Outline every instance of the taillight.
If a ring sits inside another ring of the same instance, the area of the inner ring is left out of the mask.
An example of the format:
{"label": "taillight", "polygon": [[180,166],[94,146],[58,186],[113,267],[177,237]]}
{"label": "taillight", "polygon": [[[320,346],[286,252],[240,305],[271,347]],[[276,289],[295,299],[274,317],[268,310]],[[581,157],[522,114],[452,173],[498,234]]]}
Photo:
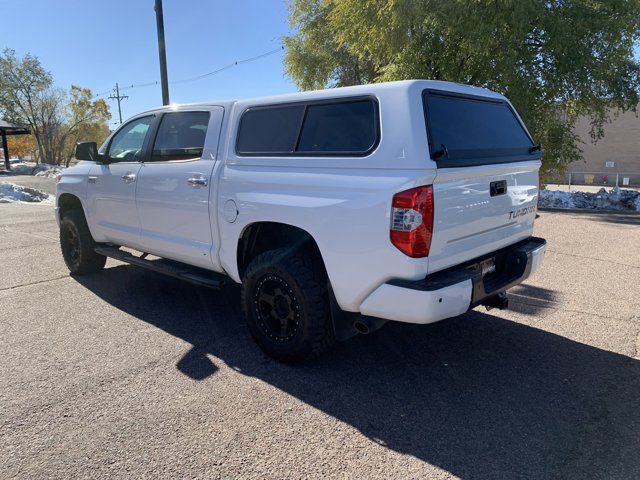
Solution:
{"label": "taillight", "polygon": [[433,232],[434,205],[433,196],[433,187],[429,185],[415,188],[398,193],[394,195],[392,204],[390,238],[392,243],[401,251],[410,257],[419,258],[428,256]]}

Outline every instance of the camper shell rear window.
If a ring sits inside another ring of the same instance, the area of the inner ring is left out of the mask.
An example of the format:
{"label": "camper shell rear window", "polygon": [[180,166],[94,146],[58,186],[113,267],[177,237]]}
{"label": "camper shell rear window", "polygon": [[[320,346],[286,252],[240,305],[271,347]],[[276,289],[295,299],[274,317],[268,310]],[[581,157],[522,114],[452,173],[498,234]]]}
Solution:
{"label": "camper shell rear window", "polygon": [[540,159],[540,151],[529,152],[534,143],[510,105],[504,100],[429,90],[424,90],[423,100],[431,158],[435,160],[439,167],[460,167]]}

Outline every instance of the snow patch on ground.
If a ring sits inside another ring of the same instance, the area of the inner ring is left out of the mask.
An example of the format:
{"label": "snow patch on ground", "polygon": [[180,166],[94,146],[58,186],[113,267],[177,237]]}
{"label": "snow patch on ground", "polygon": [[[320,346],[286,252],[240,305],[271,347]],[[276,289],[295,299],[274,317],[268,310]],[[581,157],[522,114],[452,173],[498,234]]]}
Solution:
{"label": "snow patch on ground", "polygon": [[57,177],[63,170],[63,168],[58,166],[49,166],[49,168],[44,169],[40,170],[35,173],[35,176],[42,177],[46,177],[50,178],[53,177]]}
{"label": "snow patch on ground", "polygon": [[576,208],[572,198],[572,193],[568,192],[560,191],[540,190],[539,204],[541,207],[552,208]]}
{"label": "snow patch on ground", "polygon": [[626,189],[614,188],[608,191],[602,188],[596,193],[576,191],[571,192],[544,190],[540,190],[540,207],[572,209],[572,208],[626,211],[636,211],[640,212],[640,191]]}
{"label": "snow patch on ground", "polygon": [[52,196],[39,190],[33,188],[20,186],[6,182],[0,182],[0,203],[14,203],[18,202],[39,203],[50,204],[53,200]]}
{"label": "snow patch on ground", "polygon": [[25,162],[20,161],[11,163],[11,174],[16,175],[31,175],[49,177],[54,177],[60,173],[63,169],[62,167],[55,165],[44,163],[37,164],[32,162]]}

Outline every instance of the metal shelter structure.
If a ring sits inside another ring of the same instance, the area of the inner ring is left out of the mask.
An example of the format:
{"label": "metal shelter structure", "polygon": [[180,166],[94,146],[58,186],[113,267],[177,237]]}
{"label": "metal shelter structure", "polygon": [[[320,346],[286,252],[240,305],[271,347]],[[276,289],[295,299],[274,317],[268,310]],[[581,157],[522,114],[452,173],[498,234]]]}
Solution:
{"label": "metal shelter structure", "polygon": [[0,138],[2,142],[2,146],[4,154],[5,168],[8,172],[10,170],[9,153],[8,143],[7,140],[7,136],[12,135],[18,135],[29,134],[31,133],[28,128],[19,126],[5,121],[0,118]]}

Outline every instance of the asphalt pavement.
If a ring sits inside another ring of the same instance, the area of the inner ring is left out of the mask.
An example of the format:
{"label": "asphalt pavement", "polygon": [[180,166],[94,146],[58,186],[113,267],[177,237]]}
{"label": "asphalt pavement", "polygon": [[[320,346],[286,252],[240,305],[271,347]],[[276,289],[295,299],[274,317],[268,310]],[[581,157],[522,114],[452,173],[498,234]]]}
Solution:
{"label": "asphalt pavement", "polygon": [[152,478],[533,478],[639,478],[640,470],[640,215],[541,212],[534,233],[548,240],[547,258],[539,273],[510,293],[511,311],[486,310],[482,307],[455,319],[423,327],[391,322],[377,332],[342,343],[316,362],[295,366],[281,365],[262,354],[249,337],[239,307],[239,288],[231,285],[218,293],[110,260],[104,272],[84,277],[69,277],[59,251],[52,205],[0,204],[0,471],[3,478],[147,477]]}

